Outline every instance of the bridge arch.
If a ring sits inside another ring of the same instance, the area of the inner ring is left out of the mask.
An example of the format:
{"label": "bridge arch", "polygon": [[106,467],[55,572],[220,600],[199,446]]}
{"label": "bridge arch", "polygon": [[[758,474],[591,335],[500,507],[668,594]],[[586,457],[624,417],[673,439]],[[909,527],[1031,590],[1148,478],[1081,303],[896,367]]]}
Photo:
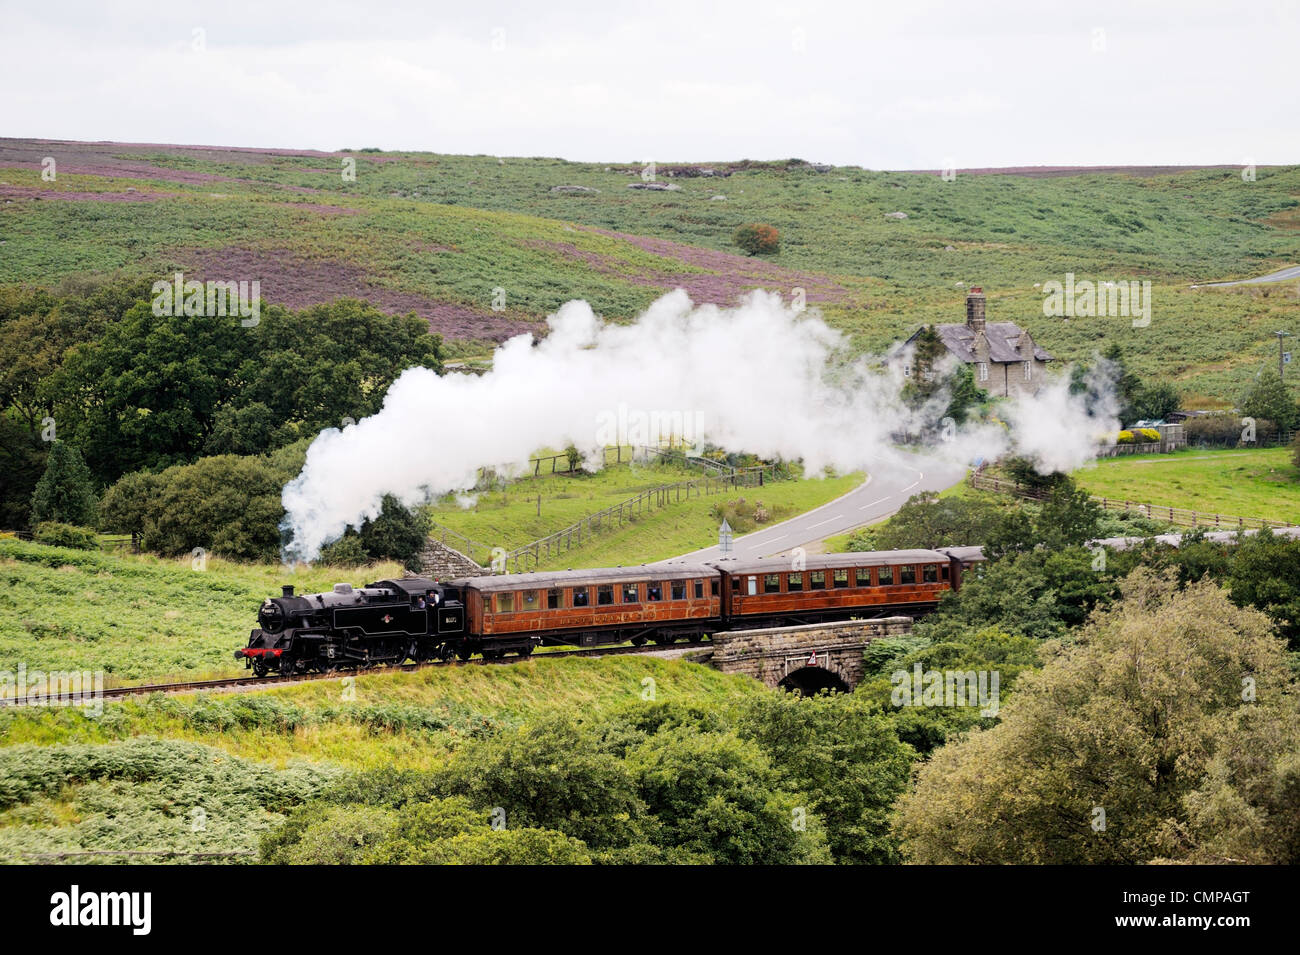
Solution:
{"label": "bridge arch", "polygon": [[813,665],[807,665],[791,671],[777,683],[777,687],[804,696],[813,696],[824,690],[842,693],[850,692],[852,687],[841,675],[831,670]]}

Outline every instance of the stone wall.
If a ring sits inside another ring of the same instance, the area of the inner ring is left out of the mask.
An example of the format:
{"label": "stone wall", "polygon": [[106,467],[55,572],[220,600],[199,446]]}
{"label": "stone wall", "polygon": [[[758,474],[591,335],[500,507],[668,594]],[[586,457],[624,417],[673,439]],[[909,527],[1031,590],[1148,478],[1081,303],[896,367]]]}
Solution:
{"label": "stone wall", "polygon": [[712,634],[712,648],[707,661],[722,672],[747,674],[774,688],[798,669],[815,667],[828,671],[851,689],[863,679],[863,649],[876,639],[911,633],[913,621],[911,617],[897,616],[870,620],[841,621],[802,626],[722,632]]}
{"label": "stone wall", "polygon": [[483,576],[491,573],[462,553],[429,536],[421,555],[421,575],[435,580],[444,581],[465,577]]}

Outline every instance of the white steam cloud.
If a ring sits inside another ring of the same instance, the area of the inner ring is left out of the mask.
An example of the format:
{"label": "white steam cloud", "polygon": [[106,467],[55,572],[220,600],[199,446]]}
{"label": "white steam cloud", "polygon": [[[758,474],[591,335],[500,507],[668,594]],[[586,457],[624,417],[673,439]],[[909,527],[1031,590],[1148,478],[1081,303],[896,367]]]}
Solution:
{"label": "white steam cloud", "polygon": [[[390,493],[409,506],[475,486],[480,466],[522,471],[535,450],[573,445],[588,455],[613,442],[657,441],[659,432],[771,458],[802,459],[807,472],[886,469],[901,455],[890,435],[918,430],[932,408],[914,413],[900,397],[906,381],[900,363],[849,356],[844,338],[813,312],[796,313],[772,293],[753,292],[737,307],[694,306],[680,289],[659,299],[633,324],[606,324],[582,301],[569,302],[548,320],[551,332],[540,340],[524,334],[499,346],[491,370],[480,377],[410,368],[392,384],[380,412],[344,429],[326,429],[310,446],[302,472],[283,490],[287,559],[312,560],[324,545],[379,513],[383,496]],[[993,458],[1008,451],[1030,456],[1043,472],[1073,469],[1092,458],[1100,434],[1115,431],[1113,388],[1093,381],[1089,396],[1071,395],[1067,381],[1057,376],[1034,396],[1007,402],[997,410],[1010,429],[996,423],[946,429],[933,452],[953,464]],[[948,398],[936,398],[940,414]]]}

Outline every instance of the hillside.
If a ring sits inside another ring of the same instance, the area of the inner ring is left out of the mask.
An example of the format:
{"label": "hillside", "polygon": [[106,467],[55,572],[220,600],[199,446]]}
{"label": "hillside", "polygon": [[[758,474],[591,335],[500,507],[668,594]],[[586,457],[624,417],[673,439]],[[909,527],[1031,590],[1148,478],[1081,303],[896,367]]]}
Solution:
{"label": "hillside", "polygon": [[[0,283],[54,283],[86,272],[261,279],[264,299],[297,307],[346,295],[364,297],[390,312],[414,311],[469,353],[537,324],[564,300],[584,297],[609,319],[628,319],[665,290],[684,286],[697,301],[731,303],[748,288],[805,289],[808,300],[864,348],[879,350],[925,321],[960,321],[964,283],[981,284],[988,294],[990,319],[1018,321],[1060,359],[1087,358],[1098,347],[1118,341],[1138,374],[1171,379],[1192,400],[1228,404],[1275,353],[1274,328],[1292,326],[1300,312],[1297,283],[1226,289],[1189,288],[1195,283],[1262,274],[1300,261],[1300,168],[1269,166],[1245,183],[1237,169],[983,171],[946,181],[937,176],[789,162],[658,165],[656,191],[642,189],[641,166],[573,163],[557,160],[366,151],[337,153],[52,142],[0,139]],[[1127,318],[1044,318],[1040,285],[1071,274],[1096,281],[1151,279],[1154,305],[1151,326],[1134,329]],[[736,226],[768,221],[782,232],[781,252],[758,260],[739,255],[730,240]],[[40,162],[48,155],[57,160],[57,180],[42,181]],[[355,163],[355,181],[343,179],[344,161]]]}

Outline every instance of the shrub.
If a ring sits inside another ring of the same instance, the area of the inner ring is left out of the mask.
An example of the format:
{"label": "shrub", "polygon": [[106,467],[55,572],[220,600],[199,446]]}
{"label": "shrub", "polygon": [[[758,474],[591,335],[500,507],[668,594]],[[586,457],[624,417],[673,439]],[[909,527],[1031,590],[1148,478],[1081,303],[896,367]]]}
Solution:
{"label": "shrub", "polygon": [[1157,442],[1161,440],[1161,435],[1158,430],[1151,428],[1142,428],[1137,431],[1140,435],[1147,439],[1148,442]]}
{"label": "shrub", "polygon": [[1118,433],[1117,440],[1117,444],[1130,444],[1134,443],[1135,439],[1133,432],[1128,430],[1122,430]]}
{"label": "shrub", "polygon": [[34,525],[49,521],[86,525],[95,523],[97,502],[91,473],[81,455],[76,449],[62,441],[55,441],[50,450],[44,472],[33,493],[31,521]]}
{"label": "shrub", "polygon": [[752,223],[741,226],[734,234],[733,239],[734,243],[749,255],[772,253],[778,252],[779,246],[779,231],[771,225],[759,223]]}
{"label": "shrub", "polygon": [[32,536],[37,542],[54,546],[67,547],[82,550],[99,550],[99,544],[94,532],[87,528],[58,522],[48,521],[37,525]]}

